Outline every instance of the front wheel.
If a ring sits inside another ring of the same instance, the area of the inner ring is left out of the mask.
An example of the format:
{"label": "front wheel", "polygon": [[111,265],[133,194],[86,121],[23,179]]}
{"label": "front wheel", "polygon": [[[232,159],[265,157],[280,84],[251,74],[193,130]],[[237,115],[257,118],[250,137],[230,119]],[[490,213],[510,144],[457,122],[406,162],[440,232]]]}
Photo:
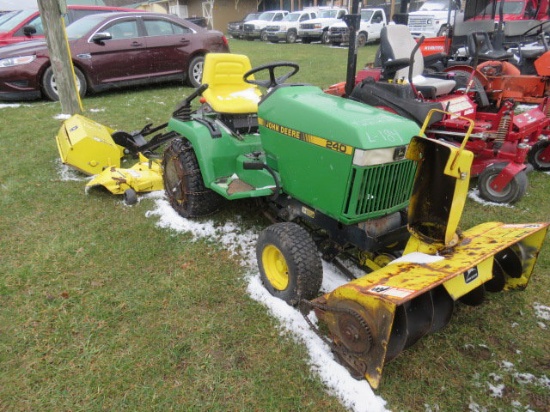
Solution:
{"label": "front wheel", "polygon": [[529,163],[533,166],[535,170],[544,171],[550,171],[550,140],[543,140],[534,144],[531,148],[528,154],[528,159]]}
{"label": "front wheel", "polygon": [[503,171],[507,164],[503,163],[499,163],[488,166],[480,175],[478,179],[478,186],[481,197],[489,201],[497,203],[513,203],[520,199],[525,194],[528,184],[528,179],[524,170],[516,174],[508,184],[499,192],[492,188],[491,185],[496,177]]}
{"label": "front wheel", "polygon": [[266,42],[268,40],[267,33],[264,29],[262,32],[261,30],[260,36],[260,40]]}
{"label": "front wheel", "polygon": [[443,36],[447,36],[449,31],[449,29],[447,25],[443,25],[439,30],[438,33],[438,37]]}
{"label": "front wheel", "polygon": [[330,43],[330,36],[328,31],[327,30],[323,32],[321,38],[321,42],[322,44],[329,45]]}
{"label": "front wheel", "polygon": [[191,61],[188,68],[187,75],[187,80],[190,86],[196,88],[201,85],[203,71],[204,61],[204,56],[195,56]]}
{"label": "front wheel", "polygon": [[357,47],[362,47],[366,45],[368,40],[367,34],[362,32],[358,34],[356,40]]}
{"label": "front wheel", "polygon": [[163,178],[165,193],[171,205],[177,213],[186,218],[203,216],[211,214],[215,212],[219,209],[222,198],[217,194],[211,190],[205,187],[197,159],[191,143],[185,139],[174,139],[165,151],[163,158]]}
{"label": "front wheel", "polygon": [[[42,78],[42,87],[43,91],[47,98],[53,101],[59,100],[58,90],[52,67],[51,66],[46,69]],[[86,93],[87,89],[87,84],[86,79],[83,73],[76,67],[74,67],[74,70],[76,78],[76,88],[79,93],[80,97],[84,97]]]}
{"label": "front wheel", "polygon": [[313,240],[307,231],[296,223],[286,222],[271,225],[262,232],[257,240],[256,253],[262,282],[270,294],[283,300],[293,306],[299,304],[301,299],[311,300],[317,296],[322,282],[322,266],[320,256]]}
{"label": "front wheel", "polygon": [[286,42],[291,44],[296,42],[297,38],[297,33],[293,30],[287,31]]}

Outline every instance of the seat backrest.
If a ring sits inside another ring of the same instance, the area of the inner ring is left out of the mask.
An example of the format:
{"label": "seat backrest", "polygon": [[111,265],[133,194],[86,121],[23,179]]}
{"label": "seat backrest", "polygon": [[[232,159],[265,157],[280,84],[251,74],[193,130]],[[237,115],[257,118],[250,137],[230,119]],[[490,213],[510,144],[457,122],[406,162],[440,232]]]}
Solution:
{"label": "seat backrest", "polygon": [[[210,53],[206,55],[203,70],[202,83],[210,86],[201,94],[206,101],[216,112],[229,114],[234,113],[234,114],[257,113],[258,107],[258,103],[262,95],[261,91],[257,86],[244,82],[243,75],[252,68],[249,58],[244,55],[225,53]],[[250,79],[255,79],[252,75]]]}
{"label": "seat backrest", "polygon": [[[380,47],[380,56],[382,65],[389,60],[405,59],[410,58],[413,50],[417,43],[411,34],[407,26],[403,25],[387,25],[381,30]],[[422,74],[424,67],[424,61],[420,49],[415,52],[413,66],[412,77]],[[397,71],[394,78],[397,79],[403,78],[408,80],[409,66]]]}

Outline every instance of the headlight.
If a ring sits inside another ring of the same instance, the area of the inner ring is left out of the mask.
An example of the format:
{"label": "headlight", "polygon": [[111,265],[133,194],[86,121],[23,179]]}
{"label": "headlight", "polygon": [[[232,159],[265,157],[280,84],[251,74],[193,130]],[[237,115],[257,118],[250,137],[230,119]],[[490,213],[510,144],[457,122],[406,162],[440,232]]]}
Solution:
{"label": "headlight", "polygon": [[256,30],[260,30],[261,28],[261,26],[260,25],[256,25],[255,23],[254,28]]}
{"label": "headlight", "polygon": [[324,26],[320,23],[316,23],[315,25],[314,23],[314,28],[317,29],[322,29],[323,27]]}
{"label": "headlight", "polygon": [[408,146],[397,146],[399,147],[383,148],[381,149],[365,150],[356,149],[353,158],[353,164],[357,166],[371,166],[394,162],[400,160],[404,159],[407,147]]}
{"label": "headlight", "polygon": [[26,56],[14,57],[2,59],[0,61],[0,67],[10,67],[14,66],[27,64],[33,62],[36,58],[35,54],[31,56]]}

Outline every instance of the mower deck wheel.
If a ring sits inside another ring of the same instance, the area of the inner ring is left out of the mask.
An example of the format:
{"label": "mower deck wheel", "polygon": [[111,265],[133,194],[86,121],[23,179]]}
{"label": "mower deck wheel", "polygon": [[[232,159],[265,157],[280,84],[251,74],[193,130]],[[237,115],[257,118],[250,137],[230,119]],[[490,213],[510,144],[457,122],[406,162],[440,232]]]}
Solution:
{"label": "mower deck wheel", "polygon": [[498,192],[491,187],[491,184],[494,180],[502,171],[506,167],[506,163],[499,163],[488,166],[479,176],[478,181],[478,186],[481,197],[489,201],[497,203],[513,203],[520,199],[524,195],[528,185],[528,179],[524,170],[515,175],[506,187],[502,191]]}
{"label": "mower deck wheel", "polygon": [[266,288],[272,295],[281,299],[291,305],[298,305],[301,299],[312,299],[316,297],[320,289],[322,280],[322,266],[320,256],[313,240],[307,231],[296,223],[284,222],[269,226],[261,233],[257,241],[256,252],[262,282]]}
{"label": "mower deck wheel", "polygon": [[125,190],[124,195],[124,202],[128,205],[135,205],[138,201],[137,194],[135,190],[130,188],[130,189]]}

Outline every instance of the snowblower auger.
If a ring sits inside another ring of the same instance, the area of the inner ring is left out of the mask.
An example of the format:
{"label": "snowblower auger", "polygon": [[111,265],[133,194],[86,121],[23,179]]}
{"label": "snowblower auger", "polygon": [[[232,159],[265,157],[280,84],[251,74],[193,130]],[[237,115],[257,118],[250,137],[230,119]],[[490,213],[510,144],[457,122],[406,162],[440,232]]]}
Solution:
{"label": "snowblower auger", "polygon": [[[486,290],[493,292],[509,289],[522,289],[526,287],[547,231],[548,223],[517,224],[485,223],[461,233],[457,228],[466,198],[473,154],[462,148],[442,142],[417,136],[412,139],[406,157],[419,163],[408,214],[408,225],[411,236],[402,257],[377,271],[352,281],[310,302],[319,320],[327,325],[335,353],[354,375],[365,377],[374,389],[379,385],[384,364],[412,345],[424,335],[438,331],[449,322],[456,300],[472,305],[481,304]],[[421,131],[422,135],[434,111],[430,111]]]}

